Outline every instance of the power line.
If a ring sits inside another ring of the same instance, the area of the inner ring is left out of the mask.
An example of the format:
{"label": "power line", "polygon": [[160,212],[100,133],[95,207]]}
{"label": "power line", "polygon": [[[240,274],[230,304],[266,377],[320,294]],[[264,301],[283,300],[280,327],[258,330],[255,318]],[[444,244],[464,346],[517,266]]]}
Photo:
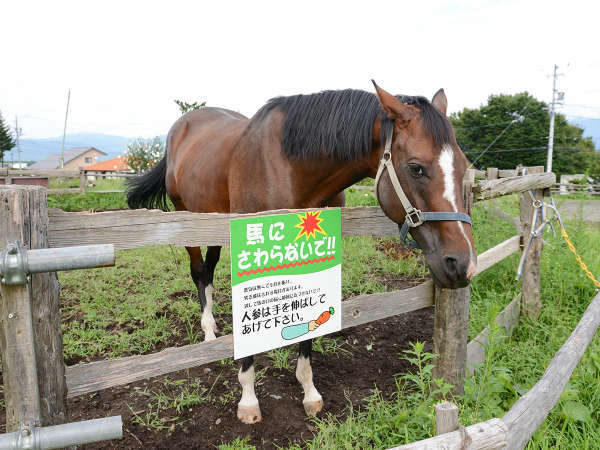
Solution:
{"label": "power line", "polygon": [[[469,166],[471,169],[477,161],[483,156],[500,137],[515,123],[519,121],[519,119],[515,118],[508,124],[488,146],[473,160]],[[533,97],[532,96],[517,115],[523,117],[523,113],[528,106],[531,101],[532,101]]]}

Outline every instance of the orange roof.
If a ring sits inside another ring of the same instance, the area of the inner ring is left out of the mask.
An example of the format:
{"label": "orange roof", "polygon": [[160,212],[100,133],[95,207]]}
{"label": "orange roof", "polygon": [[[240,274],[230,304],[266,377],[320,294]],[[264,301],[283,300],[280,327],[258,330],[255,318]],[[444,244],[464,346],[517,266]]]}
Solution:
{"label": "orange roof", "polygon": [[132,170],[126,162],[124,157],[120,156],[112,159],[87,166],[85,168],[86,171],[123,171]]}

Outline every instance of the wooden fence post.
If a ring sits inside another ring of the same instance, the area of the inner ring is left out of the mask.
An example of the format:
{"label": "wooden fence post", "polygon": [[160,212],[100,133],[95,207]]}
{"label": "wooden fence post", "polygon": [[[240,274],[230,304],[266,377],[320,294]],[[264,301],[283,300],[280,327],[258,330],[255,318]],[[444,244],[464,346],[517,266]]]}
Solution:
{"label": "wooden fence post", "polygon": [[[466,373],[470,287],[455,289],[444,289],[436,286],[434,294],[435,309],[434,322],[434,351],[437,355],[433,372],[433,378],[442,378],[454,386],[453,393],[460,395],[464,393],[464,377]],[[472,169],[468,169],[463,182],[463,189],[464,203],[468,213],[472,215],[473,201],[473,194],[472,190],[476,172]]]}
{"label": "wooden fence post", "polygon": [[499,173],[498,168],[487,168],[486,173],[486,179],[489,180],[498,179],[499,177]]}
{"label": "wooden fence post", "polygon": [[[543,238],[540,236],[534,239],[528,253],[523,269],[521,295],[521,314],[522,314],[534,319],[538,317],[541,310],[541,283],[540,260],[543,243]],[[525,192],[520,195],[520,216],[523,244],[524,248],[528,245],[532,226],[532,220],[534,209],[529,192]],[[545,172],[543,166],[527,167],[527,174],[536,174]],[[543,200],[543,189],[534,189],[534,195],[539,200]],[[541,224],[541,217],[537,224]]]}
{"label": "wooden fence post", "polygon": [[[59,309],[59,287],[55,272],[31,275],[28,285],[18,286],[0,285],[0,349],[2,354],[7,422],[6,431],[17,431],[24,419],[40,419],[44,426],[59,424],[66,422],[66,387],[62,349],[61,319]],[[47,238],[48,222],[46,190],[38,186],[2,186],[0,192],[0,247],[4,249],[8,242],[19,241],[24,249],[48,248]],[[35,346],[35,354],[31,349],[31,338]],[[28,330],[28,325],[33,325],[32,332]]]}
{"label": "wooden fence post", "polygon": [[458,413],[458,409],[455,404],[447,402],[443,402],[435,405],[436,427],[436,435],[439,435],[455,431],[459,429]]}
{"label": "wooden fence post", "polygon": [[87,178],[84,169],[80,169],[80,170],[79,182],[80,194],[85,194],[86,192],[86,184]]}

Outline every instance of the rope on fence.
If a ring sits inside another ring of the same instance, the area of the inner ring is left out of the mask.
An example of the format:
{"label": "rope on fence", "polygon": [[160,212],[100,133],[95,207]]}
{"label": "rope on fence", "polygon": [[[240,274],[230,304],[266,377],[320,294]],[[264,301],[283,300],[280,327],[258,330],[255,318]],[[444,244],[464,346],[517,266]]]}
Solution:
{"label": "rope on fence", "polygon": [[563,237],[567,245],[570,250],[574,255],[576,260],[579,264],[581,268],[585,273],[588,278],[593,282],[596,287],[600,289],[600,283],[594,276],[583,261],[570,239],[568,235],[564,226],[560,225],[560,230]]}

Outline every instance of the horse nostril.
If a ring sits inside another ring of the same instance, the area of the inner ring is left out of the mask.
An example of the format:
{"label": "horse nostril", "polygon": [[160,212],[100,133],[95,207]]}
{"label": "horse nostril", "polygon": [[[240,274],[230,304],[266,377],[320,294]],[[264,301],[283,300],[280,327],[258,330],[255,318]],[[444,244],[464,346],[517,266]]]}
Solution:
{"label": "horse nostril", "polygon": [[458,261],[456,258],[449,256],[443,258],[444,269],[448,278],[453,281],[457,281],[459,277],[458,265]]}

